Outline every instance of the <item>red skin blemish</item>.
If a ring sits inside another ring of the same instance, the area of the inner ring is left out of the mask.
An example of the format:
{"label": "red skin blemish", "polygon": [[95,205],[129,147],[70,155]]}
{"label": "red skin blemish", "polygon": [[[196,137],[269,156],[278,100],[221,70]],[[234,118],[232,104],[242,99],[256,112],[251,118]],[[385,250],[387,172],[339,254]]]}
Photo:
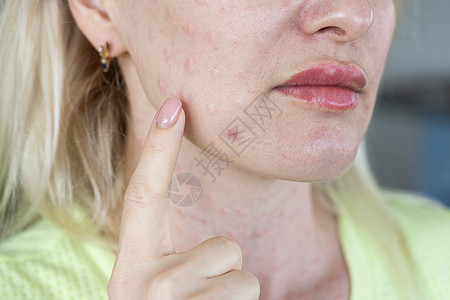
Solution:
{"label": "red skin blemish", "polygon": [[167,84],[166,80],[162,78],[161,74],[158,75],[157,84],[162,94],[166,94],[166,90]]}
{"label": "red skin blemish", "polygon": [[192,58],[190,56],[189,58],[185,60],[184,67],[185,71],[189,73],[192,73],[193,71],[193,64],[194,62]]}
{"label": "red skin blemish", "polygon": [[176,15],[176,8],[174,7],[169,7],[171,8],[166,8],[165,11],[166,15],[169,20],[173,20]]}
{"label": "red skin blemish", "polygon": [[237,138],[238,132],[236,127],[232,129],[228,129],[227,133],[228,137],[228,139],[232,139],[233,141]]}
{"label": "red skin blemish", "polygon": [[207,5],[206,0],[194,0],[195,3],[199,5]]}
{"label": "red skin blemish", "polygon": [[195,32],[196,30],[195,26],[192,24],[188,24],[183,27],[183,31],[187,32],[185,33],[191,34]]}
{"label": "red skin blemish", "polygon": [[213,49],[217,51],[218,50],[217,41],[217,35],[210,31],[206,33],[206,39],[210,44],[213,48]]}

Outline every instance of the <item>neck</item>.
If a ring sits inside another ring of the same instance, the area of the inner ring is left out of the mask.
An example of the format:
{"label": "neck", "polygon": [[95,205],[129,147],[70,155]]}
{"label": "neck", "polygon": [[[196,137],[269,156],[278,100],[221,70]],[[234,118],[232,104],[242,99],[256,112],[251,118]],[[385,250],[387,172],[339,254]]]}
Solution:
{"label": "neck", "polygon": [[[210,176],[204,175],[204,170],[198,167],[194,158],[202,151],[184,138],[174,175],[186,172],[194,175],[200,180],[202,192],[197,202],[190,206],[178,206],[171,202],[171,223],[172,241],[177,252],[189,250],[206,239],[216,236],[226,236],[237,242],[241,248],[243,256],[243,268],[258,277],[261,288],[261,299],[301,298],[320,294],[320,289],[334,285],[342,287],[333,289],[342,291],[343,270],[345,266],[336,231],[336,218],[314,199],[310,183],[294,182],[267,178],[248,173],[232,164],[214,182]],[[140,157],[140,149],[135,151],[139,153],[131,154],[127,157]],[[188,190],[181,187],[178,193],[187,194]],[[130,175],[137,162],[129,170]]]}

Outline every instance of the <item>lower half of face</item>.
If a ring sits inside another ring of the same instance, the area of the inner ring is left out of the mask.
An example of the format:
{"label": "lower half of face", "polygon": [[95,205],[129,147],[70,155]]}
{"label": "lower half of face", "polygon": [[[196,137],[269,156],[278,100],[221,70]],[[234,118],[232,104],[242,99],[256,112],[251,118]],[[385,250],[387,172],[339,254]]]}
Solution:
{"label": "lower half of face", "polygon": [[[200,149],[207,149],[223,160],[231,161],[235,166],[259,175],[299,181],[318,181],[336,178],[348,170],[355,157],[357,149],[367,129],[375,103],[376,95],[395,24],[395,11],[391,0],[308,0],[264,1],[258,0],[226,1],[201,0],[142,1],[127,6],[123,0],[120,9],[124,15],[122,27],[143,88],[154,107],[159,107],[168,96],[179,96],[186,113],[185,136]],[[289,89],[283,88],[292,76],[300,73],[298,80],[290,81],[294,86]],[[316,68],[308,74],[300,72]]]}

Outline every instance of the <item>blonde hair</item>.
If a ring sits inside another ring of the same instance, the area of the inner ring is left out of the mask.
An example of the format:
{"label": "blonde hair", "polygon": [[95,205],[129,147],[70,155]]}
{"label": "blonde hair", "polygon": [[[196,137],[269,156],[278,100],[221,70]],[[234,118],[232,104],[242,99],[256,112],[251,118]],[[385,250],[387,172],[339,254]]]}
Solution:
{"label": "blonde hair", "polygon": [[[103,243],[116,250],[119,219],[113,219],[111,212],[121,208],[125,183],[119,171],[123,166],[125,153],[129,108],[124,81],[117,64],[113,61],[107,77],[100,70],[98,54],[79,30],[70,13],[66,0],[7,0],[1,2],[0,31],[0,70],[4,71],[0,85],[0,179],[0,242],[26,228],[41,218],[46,218],[67,232],[80,238]],[[364,158],[358,158],[348,173],[334,181],[313,183],[313,191],[336,215],[344,215],[366,228],[388,254],[404,287],[399,293],[404,293],[406,299],[420,298],[414,276],[414,268],[406,242],[398,225],[387,210],[381,190],[374,179]],[[72,214],[74,208],[80,208],[86,213],[84,217]]]}

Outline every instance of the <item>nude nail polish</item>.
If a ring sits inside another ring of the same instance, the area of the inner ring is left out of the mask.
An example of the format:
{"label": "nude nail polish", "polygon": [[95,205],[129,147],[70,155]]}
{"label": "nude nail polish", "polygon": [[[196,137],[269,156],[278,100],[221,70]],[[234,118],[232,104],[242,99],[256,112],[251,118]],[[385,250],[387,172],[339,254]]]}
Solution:
{"label": "nude nail polish", "polygon": [[169,97],[163,104],[158,114],[156,122],[158,127],[161,128],[169,128],[173,126],[176,122],[178,118],[181,108],[182,104],[180,100],[176,99],[177,98]]}

